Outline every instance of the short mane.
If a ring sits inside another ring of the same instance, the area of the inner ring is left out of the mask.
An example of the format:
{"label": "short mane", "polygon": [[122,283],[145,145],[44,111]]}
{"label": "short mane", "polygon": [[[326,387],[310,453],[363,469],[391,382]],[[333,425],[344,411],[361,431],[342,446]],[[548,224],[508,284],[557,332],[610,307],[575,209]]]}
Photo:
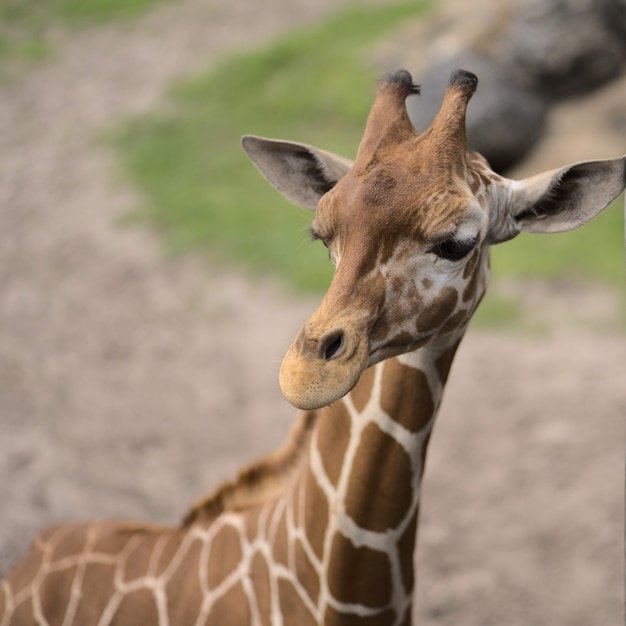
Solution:
{"label": "short mane", "polygon": [[195,503],[183,519],[182,526],[187,527],[194,523],[211,521],[226,511],[240,511],[258,506],[279,496],[285,489],[302,460],[313,428],[317,420],[318,412],[302,412],[284,445],[276,451],[241,469],[234,481],[226,481],[211,493]]}

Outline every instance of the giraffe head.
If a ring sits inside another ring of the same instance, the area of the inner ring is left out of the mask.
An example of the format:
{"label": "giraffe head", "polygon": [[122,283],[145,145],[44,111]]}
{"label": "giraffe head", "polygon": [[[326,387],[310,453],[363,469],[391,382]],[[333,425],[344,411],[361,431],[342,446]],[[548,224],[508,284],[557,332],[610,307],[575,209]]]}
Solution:
{"label": "giraffe head", "polygon": [[408,118],[405,99],[419,91],[408,72],[402,69],[381,79],[355,162],[308,145],[249,136],[243,138],[243,148],[264,176],[293,203],[316,212],[311,232],[327,246],[337,271],[319,308],[303,326],[284,359],[280,374],[281,388],[287,400],[300,409],[313,409],[330,404],[350,391],[367,367],[389,357],[412,351],[428,343],[457,341],[488,286],[488,246],[514,238],[521,231],[548,233],[573,229],[587,222],[608,205],[625,187],[626,158],[578,163],[520,181],[509,180],[494,173],[479,154],[467,152],[465,118],[467,105],[477,86],[477,77],[468,71],[453,71],[439,112],[428,129],[418,134]]}

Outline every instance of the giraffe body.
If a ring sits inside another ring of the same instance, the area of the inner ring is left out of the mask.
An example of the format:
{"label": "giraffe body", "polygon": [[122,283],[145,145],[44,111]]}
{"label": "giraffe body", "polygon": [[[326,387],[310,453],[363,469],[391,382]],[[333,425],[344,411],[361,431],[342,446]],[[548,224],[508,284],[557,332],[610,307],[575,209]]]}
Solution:
{"label": "giraffe body", "polygon": [[141,623],[169,626],[240,624],[253,626],[322,625],[410,625],[415,576],[413,558],[427,445],[455,351],[488,285],[490,245],[506,241],[521,231],[554,232],[579,227],[600,212],[625,188],[626,158],[570,165],[523,181],[511,181],[494,174],[481,156],[466,152],[465,109],[478,83],[474,75],[460,70],[452,74],[442,108],[430,128],[421,135],[410,125],[404,99],[418,92],[407,71],[399,71],[382,79],[355,162],[307,145],[247,136],[243,147],[266,178],[289,199],[316,212],[311,232],[326,244],[337,270],[325,298],[295,339],[281,367],[280,382],[285,397],[302,411],[285,447],[243,470],[238,477],[192,507],[181,527],[166,528],[111,522],[64,525],[42,532],[29,552],[3,580],[0,592],[0,626],[125,626]]}
{"label": "giraffe body", "polygon": [[[37,539],[31,551],[3,583],[0,605],[4,602],[5,624],[96,624],[103,626],[139,623],[166,625],[231,624],[258,626],[288,624],[409,624],[413,586],[413,555],[419,503],[419,487],[428,439],[452,354],[440,350],[391,359],[368,370],[352,393],[330,407],[301,415],[296,431],[299,446],[290,463],[294,468],[281,493],[258,505],[255,497],[241,510],[214,511],[219,494],[197,504],[186,522],[176,529],[121,522],[98,522],[62,525],[45,530]],[[400,409],[421,396],[423,411]],[[405,383],[400,389],[385,383],[402,372]],[[355,572],[372,572],[370,576],[357,576]],[[372,484],[381,486],[372,494]]]}

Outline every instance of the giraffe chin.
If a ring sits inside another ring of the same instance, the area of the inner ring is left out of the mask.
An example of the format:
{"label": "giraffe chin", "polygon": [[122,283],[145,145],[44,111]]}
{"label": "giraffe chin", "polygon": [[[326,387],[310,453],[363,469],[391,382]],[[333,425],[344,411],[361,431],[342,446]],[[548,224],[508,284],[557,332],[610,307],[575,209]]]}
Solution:
{"label": "giraffe chin", "polygon": [[282,393],[288,402],[300,410],[316,410],[329,405],[346,395],[357,383],[362,373],[368,365],[368,353],[366,349],[363,354],[354,353],[349,359],[343,361],[339,359],[327,361],[321,359],[311,360],[301,356],[292,346],[285,356],[280,369],[279,382]]}

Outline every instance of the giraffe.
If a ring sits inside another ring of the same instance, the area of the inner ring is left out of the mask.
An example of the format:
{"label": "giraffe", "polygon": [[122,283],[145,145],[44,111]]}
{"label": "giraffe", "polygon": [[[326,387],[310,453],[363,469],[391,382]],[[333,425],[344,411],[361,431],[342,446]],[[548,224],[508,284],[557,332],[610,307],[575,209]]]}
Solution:
{"label": "giraffe", "polygon": [[0,584],[0,625],[101,626],[148,624],[175,626],[210,624],[289,625],[410,625],[416,574],[413,561],[426,450],[453,358],[473,313],[488,287],[490,246],[511,239],[521,231],[548,233],[579,227],[604,209],[625,188],[626,157],[574,164],[517,182],[494,173],[480,155],[466,151],[465,112],[478,83],[474,74],[460,69],[452,73],[441,109],[429,128],[420,134],[412,126],[406,113],[405,98],[418,92],[408,71],[400,70],[382,78],[355,161],[300,143],[246,136],[242,146],[264,176],[291,201],[315,212],[311,233],[326,245],[337,270],[323,301],[297,335],[282,364],[279,377],[282,393],[300,412],[284,447],[241,470],[238,476],[192,506],[179,527],[163,527],[131,522],[100,521],[59,525],[42,531],[29,551]]}

